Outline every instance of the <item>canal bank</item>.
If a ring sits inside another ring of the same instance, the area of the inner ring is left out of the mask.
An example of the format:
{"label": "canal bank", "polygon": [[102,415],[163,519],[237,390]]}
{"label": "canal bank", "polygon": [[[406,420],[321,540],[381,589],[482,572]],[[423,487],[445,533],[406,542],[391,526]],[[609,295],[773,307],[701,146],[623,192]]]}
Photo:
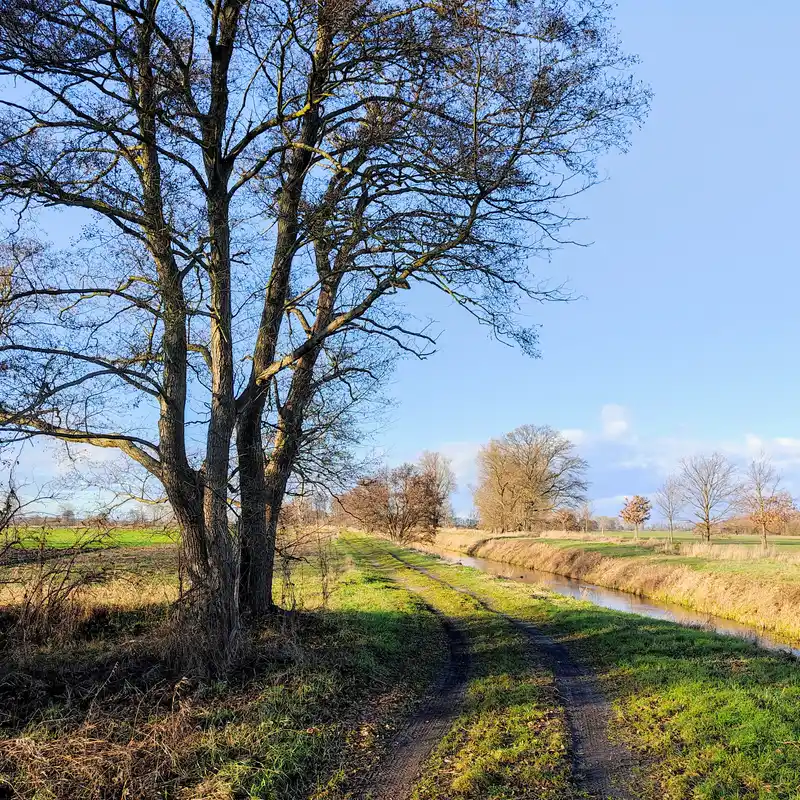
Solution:
{"label": "canal bank", "polygon": [[[716,630],[788,649],[800,649],[800,566],[772,562],[768,559],[748,561],[726,561],[665,555],[626,544],[616,547],[604,543],[596,545],[580,541],[554,543],[544,539],[445,533],[434,545],[423,545],[422,549],[444,556],[473,559],[472,567],[481,561],[492,574],[513,578],[515,570],[535,582],[562,593],[587,599],[615,603],[606,607],[670,619],[686,624],[709,626]],[[612,590],[601,597],[600,590]],[[510,567],[510,574],[502,574]]]}

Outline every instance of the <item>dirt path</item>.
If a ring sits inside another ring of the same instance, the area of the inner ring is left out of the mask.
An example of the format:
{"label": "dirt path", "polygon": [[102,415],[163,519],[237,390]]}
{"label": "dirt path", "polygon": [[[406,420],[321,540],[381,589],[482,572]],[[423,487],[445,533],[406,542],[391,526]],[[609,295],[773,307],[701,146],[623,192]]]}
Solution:
{"label": "dirt path", "polygon": [[630,776],[635,763],[631,754],[625,747],[609,740],[610,705],[599,689],[593,674],[572,658],[567,648],[542,632],[535,625],[497,610],[480,597],[439,577],[428,570],[413,564],[394,553],[388,553],[400,563],[453,590],[469,597],[488,611],[502,616],[527,636],[537,653],[546,659],[553,671],[557,690],[563,702],[571,736],[571,752],[573,773],[577,789],[595,800],[637,800],[629,786]]}
{"label": "dirt path", "polygon": [[[435,747],[448,732],[457,714],[465,692],[470,662],[468,642],[465,633],[456,623],[425,602],[426,608],[437,616],[447,637],[449,655],[447,663],[417,710],[395,735],[387,747],[386,754],[375,768],[365,776],[351,796],[360,800],[406,800],[410,795],[414,782],[420,774],[424,763]],[[417,594],[411,586],[404,584],[404,588]]]}

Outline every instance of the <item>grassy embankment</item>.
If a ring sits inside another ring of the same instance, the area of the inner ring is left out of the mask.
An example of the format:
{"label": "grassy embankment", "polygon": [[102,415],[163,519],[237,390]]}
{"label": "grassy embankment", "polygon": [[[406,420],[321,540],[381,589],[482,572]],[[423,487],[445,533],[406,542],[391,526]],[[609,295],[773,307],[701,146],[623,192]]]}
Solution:
{"label": "grassy embankment", "polygon": [[544,632],[567,645],[573,653],[594,668],[614,707],[613,735],[621,737],[640,757],[640,762],[663,800],[797,800],[800,796],[800,663],[788,656],[768,653],[739,640],[665,622],[612,611],[440,561],[416,551],[403,557],[424,567],[453,584],[467,588],[499,610],[532,621]]}
{"label": "grassy embankment", "polygon": [[614,540],[592,535],[584,538],[553,538],[557,533],[540,538],[513,536],[494,537],[482,532],[445,532],[437,540],[437,545],[476,556],[568,576],[599,585],[682,605],[695,610],[721,616],[778,633],[791,639],[800,639],[800,554],[787,544],[784,551],[773,547],[764,554],[757,545],[744,545],[726,542],[703,545],[696,542],[679,542],[670,550],[652,539],[638,543],[626,539]]}

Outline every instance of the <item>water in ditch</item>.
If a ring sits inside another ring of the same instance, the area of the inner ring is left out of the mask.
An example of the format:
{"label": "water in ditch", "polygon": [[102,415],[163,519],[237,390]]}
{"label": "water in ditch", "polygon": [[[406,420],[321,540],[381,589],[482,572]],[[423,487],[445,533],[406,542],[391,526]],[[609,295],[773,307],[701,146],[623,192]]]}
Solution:
{"label": "water in ditch", "polygon": [[541,586],[559,594],[586,601],[602,607],[691,626],[699,626],[723,635],[734,636],[745,639],[765,649],[789,653],[800,659],[800,643],[787,641],[756,627],[717,616],[691,610],[679,605],[641,597],[624,591],[602,587],[573,578],[487,559],[468,556],[454,551],[434,547],[429,550],[448,562],[475,568],[496,576]]}

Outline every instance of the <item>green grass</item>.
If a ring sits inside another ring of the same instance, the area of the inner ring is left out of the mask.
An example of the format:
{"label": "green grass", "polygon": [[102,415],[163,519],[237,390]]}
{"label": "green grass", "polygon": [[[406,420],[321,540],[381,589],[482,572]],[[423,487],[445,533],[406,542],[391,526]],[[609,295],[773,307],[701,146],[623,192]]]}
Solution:
{"label": "green grass", "polygon": [[745,642],[665,622],[603,609],[521,584],[498,579],[467,568],[448,565],[432,556],[415,553],[404,555],[456,585],[469,589],[502,610],[531,620],[595,668],[607,693],[613,698],[616,717],[613,730],[637,752],[664,800],[797,800],[800,796],[800,664],[793,658],[765,652]]}
{"label": "green grass", "polygon": [[[0,796],[4,780],[20,797],[80,800],[115,795],[121,785],[140,800],[191,797],[285,800],[344,800],[353,777],[384,751],[400,718],[411,710],[442,663],[446,649],[441,628],[429,605],[458,621],[472,642],[473,666],[462,712],[423,770],[413,800],[567,800],[575,797],[569,774],[567,727],[548,666],[530,660],[527,645],[514,627],[476,602],[393,559],[393,544],[350,534],[340,541],[342,573],[326,610],[306,611],[260,632],[242,668],[225,682],[209,684],[182,679],[154,656],[167,606],[142,619],[138,605],[98,612],[74,640],[16,651],[10,638],[0,643]],[[532,621],[594,668],[614,707],[613,733],[641,756],[644,774],[637,778],[637,798],[666,800],[800,800],[800,664],[790,658],[764,652],[738,640],[600,608],[407,550],[403,557],[483,599],[502,612]],[[165,548],[111,550],[112,557],[137,561],[141,574],[162,582],[171,561]],[[312,562],[297,566],[293,579],[302,604],[317,605],[320,578]],[[132,596],[140,604],[150,595],[145,585]],[[149,573],[141,560],[153,560]]]}
{"label": "green grass", "polygon": [[573,796],[570,784],[566,725],[558,704],[551,673],[540,664],[530,663],[525,639],[501,616],[487,611],[473,600],[405,566],[391,557],[392,546],[360,536],[348,536],[345,541],[359,564],[378,562],[383,573],[409,587],[427,603],[457,622],[466,631],[470,644],[472,664],[463,710],[444,739],[434,752],[413,792],[413,800],[442,800],[447,797],[468,800],[499,800],[503,798],[536,798],[540,800],[565,800]]}
{"label": "green grass", "polygon": [[[29,547],[37,547],[43,534],[47,547],[64,548],[70,547],[92,535],[91,529],[79,527],[52,527],[44,530],[40,528],[18,529],[23,538],[23,545]],[[124,547],[138,547],[167,544],[174,544],[176,540],[176,532],[159,528],[146,529],[113,528],[109,534],[107,544]]]}
{"label": "green grass", "polygon": [[[190,798],[289,800],[312,797],[338,798],[354,768],[370,761],[397,718],[420,697],[445,656],[444,638],[438,621],[416,597],[366,566],[357,569],[346,567],[326,609],[302,613],[265,629],[253,639],[241,669],[224,682],[205,684],[173,674],[157,654],[166,610],[151,609],[148,621],[138,608],[98,608],[75,639],[17,651],[11,638],[0,649],[0,794],[13,785],[16,797],[55,800],[85,800],[122,795],[144,800]],[[305,605],[319,596],[319,576],[313,564],[299,564],[292,577]],[[118,558],[156,558],[151,572],[161,578],[162,549],[116,551]],[[143,585],[137,595],[146,600],[149,590]]]}

